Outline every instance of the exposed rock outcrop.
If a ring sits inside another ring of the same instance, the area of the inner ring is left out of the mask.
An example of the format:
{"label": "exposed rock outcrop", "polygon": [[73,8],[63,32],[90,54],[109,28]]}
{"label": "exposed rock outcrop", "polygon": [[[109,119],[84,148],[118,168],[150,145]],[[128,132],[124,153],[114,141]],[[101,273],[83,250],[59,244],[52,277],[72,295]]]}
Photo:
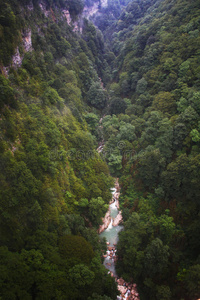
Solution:
{"label": "exposed rock outcrop", "polygon": [[[111,221],[110,209],[110,207],[105,216],[102,220],[103,224],[99,226],[98,232],[99,234],[103,232],[103,231],[107,229]],[[118,180],[118,178],[117,177],[115,184],[115,190],[116,190],[114,194],[113,195],[112,199],[109,204],[112,204],[114,201],[116,206],[119,210],[119,204],[120,188]],[[112,226],[117,226],[123,222],[122,215],[121,211],[119,211],[118,215],[113,220]]]}
{"label": "exposed rock outcrop", "polygon": [[99,234],[103,232],[103,231],[107,229],[111,221],[110,210],[108,210],[105,216],[102,220],[103,224],[101,225],[100,226],[98,230],[98,232]]}
{"label": "exposed rock outcrop", "polygon": [[46,17],[48,17],[50,12],[51,11],[47,10],[45,1],[40,1],[39,6],[42,11]]}
{"label": "exposed rock outcrop", "polygon": [[119,192],[115,192],[113,196],[114,200],[115,202],[116,200],[116,206],[119,210],[119,199],[120,193]]}
{"label": "exposed rock outcrop", "polygon": [[0,69],[2,73],[5,77],[8,77],[9,71],[9,67],[5,67],[0,65]]}
{"label": "exposed rock outcrop", "polygon": [[[33,50],[32,45],[32,37],[31,39],[32,33],[30,29],[27,29],[22,35],[23,46],[24,52],[28,52]],[[19,47],[17,47],[15,51],[15,53],[12,58],[12,66],[15,68],[21,67],[23,58],[24,57],[24,53],[20,53],[19,51]]]}
{"label": "exposed rock outcrop", "polygon": [[28,10],[31,11],[34,9],[33,2],[31,0],[27,5]]}
{"label": "exposed rock outcrop", "polygon": [[84,17],[88,19],[92,16],[98,12],[99,8],[98,7],[99,5],[96,1],[93,6],[89,7],[85,6],[82,14],[83,16]]}
{"label": "exposed rock outcrop", "polygon": [[117,279],[116,280],[117,284],[119,292],[120,292],[120,296],[118,296],[118,299],[120,300],[124,299],[129,300],[140,300],[139,295],[137,291],[137,285],[134,283],[127,283],[121,278]]}
{"label": "exposed rock outcrop", "polygon": [[70,15],[69,10],[63,10],[63,12],[62,10],[63,14],[67,21],[68,25],[71,25],[72,20]]}
{"label": "exposed rock outcrop", "polygon": [[120,187],[118,179],[118,177],[115,183],[116,192],[120,192]]}
{"label": "exposed rock outcrop", "polygon": [[120,211],[115,219],[114,219],[112,224],[114,227],[117,226],[123,222],[122,214],[121,211]]}
{"label": "exposed rock outcrop", "polygon": [[17,46],[15,53],[12,58],[12,64],[14,68],[17,68],[21,66],[23,58],[23,56],[21,56],[19,52],[19,48]]}
{"label": "exposed rock outcrop", "polygon": [[105,8],[106,7],[108,6],[108,0],[101,0],[101,7]]}
{"label": "exposed rock outcrop", "polygon": [[26,30],[26,31],[23,36],[23,41],[24,51],[27,52],[31,51],[33,50],[32,45],[32,33],[30,29]]}
{"label": "exposed rock outcrop", "polygon": [[[117,286],[120,293],[120,296],[117,297],[118,300],[124,300],[122,299],[131,300],[140,300],[139,295],[137,291],[137,287],[135,283],[129,283],[125,282],[122,278],[117,278],[117,275],[115,271],[113,273],[113,268],[112,266],[114,262],[114,265],[118,258],[117,253],[116,244],[110,245],[110,242],[107,242],[107,249],[106,254],[102,255],[105,260],[104,259],[104,264],[109,271],[108,272],[113,278],[114,276],[117,283]],[[120,188],[118,180],[118,178],[115,183],[115,191],[113,194],[112,200],[111,200],[110,204],[114,202],[114,203],[119,210],[119,204]],[[100,226],[99,231],[100,233],[105,230],[109,226],[111,218],[110,213],[110,208],[103,220],[104,224]],[[122,213],[120,210],[118,214],[112,221],[112,226],[117,226],[121,223],[123,222]]]}

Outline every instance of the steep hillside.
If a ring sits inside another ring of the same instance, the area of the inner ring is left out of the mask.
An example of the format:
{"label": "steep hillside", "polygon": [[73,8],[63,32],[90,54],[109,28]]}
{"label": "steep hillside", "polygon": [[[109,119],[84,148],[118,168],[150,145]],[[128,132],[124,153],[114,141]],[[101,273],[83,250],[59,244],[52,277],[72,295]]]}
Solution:
{"label": "steep hillside", "polygon": [[[128,282],[137,282],[141,300],[195,300],[200,297],[200,244],[199,240],[200,222],[200,91],[200,33],[200,5],[198,0],[191,1],[179,0],[111,0],[105,1],[83,0],[0,0],[0,215],[0,299],[5,300],[23,299],[117,300],[117,291],[115,281],[107,272],[101,262],[102,249],[106,249],[105,240],[100,244],[97,230],[106,211],[111,197],[110,189],[114,182],[110,174],[118,178],[121,186],[120,202],[124,223],[124,230],[119,234],[117,272]],[[101,154],[95,150],[100,140],[104,146]],[[84,15],[94,21],[97,28]]]}
{"label": "steep hillside", "polygon": [[[104,34],[107,28],[108,28],[117,21],[121,13],[126,6],[132,0],[101,0],[99,1],[93,1],[93,6],[89,7],[89,9],[86,7],[84,10],[83,14],[89,19],[90,19]],[[86,6],[89,1],[85,1]]]}
{"label": "steep hillside", "polygon": [[120,177],[120,183],[122,188],[120,197],[125,229],[121,232],[118,247],[118,274],[128,281],[132,279],[136,280],[139,286],[141,299],[182,299],[195,300],[200,296],[199,281],[200,259],[200,248],[198,236],[200,227],[200,188],[199,184],[200,168],[200,135],[199,130],[200,112],[199,108],[200,98],[199,90],[200,86],[199,70],[200,60],[199,50],[200,44],[200,8],[199,1],[188,2],[183,0],[166,1],[132,1],[122,13],[118,21],[104,32],[110,52],[106,54],[109,58],[112,68],[111,84],[107,85],[109,92],[109,106],[107,111],[109,115],[105,116],[102,122],[104,137],[106,141],[104,149],[108,164],[112,173]]}
{"label": "steep hillside", "polygon": [[[103,41],[93,26],[86,23],[83,29],[85,40],[74,32],[74,27],[68,25],[68,10],[74,20],[83,9],[81,1],[56,1],[0,1],[0,40],[1,44],[0,107],[0,234],[0,258],[1,262],[0,283],[0,296],[1,300],[18,299],[116,299],[116,285],[101,263],[101,251],[106,245],[99,243],[97,229],[106,211],[111,197],[110,188],[113,184],[107,165],[96,152],[97,140],[88,130],[98,122],[98,110],[88,106],[87,95],[94,84],[100,101],[107,98],[98,77],[103,75]],[[85,42],[87,35],[90,36],[91,47]],[[99,102],[92,105],[98,108]]]}

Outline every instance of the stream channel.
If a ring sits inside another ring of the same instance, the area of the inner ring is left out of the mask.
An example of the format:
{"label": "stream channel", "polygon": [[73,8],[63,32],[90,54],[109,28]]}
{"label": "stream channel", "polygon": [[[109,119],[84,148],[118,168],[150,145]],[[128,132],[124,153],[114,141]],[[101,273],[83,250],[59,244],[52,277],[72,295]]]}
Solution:
{"label": "stream channel", "polygon": [[[114,277],[117,277],[115,266],[116,247],[118,240],[118,234],[123,228],[123,226],[121,225],[113,226],[113,221],[117,216],[119,213],[117,206],[117,200],[114,196],[114,195],[116,192],[116,188],[112,188],[112,198],[114,201],[109,206],[111,221],[107,229],[103,231],[100,235],[100,239],[101,238],[105,237],[107,241],[108,247],[111,250],[107,250],[107,256],[104,260],[104,263],[103,263],[107,269],[111,272],[112,272]],[[112,247],[112,251],[111,249]]]}
{"label": "stream channel", "polygon": [[[111,275],[111,276],[115,277],[117,284],[118,289],[120,293],[120,296],[117,296],[117,300],[124,300],[122,299],[131,300],[141,300],[137,291],[137,285],[134,283],[126,283],[122,278],[118,278],[115,267],[115,263],[117,259],[116,254],[116,248],[118,241],[119,237],[118,236],[119,232],[123,229],[123,225],[120,225],[120,222],[123,222],[121,212],[117,209],[119,209],[119,201],[120,189],[119,184],[117,179],[115,183],[115,187],[111,189],[112,193],[112,200],[109,206],[109,209],[105,216],[103,220],[103,225],[101,225],[99,229],[101,233],[99,235],[100,239],[101,238],[105,237],[107,242],[107,251],[105,256],[104,254],[104,260],[103,264]],[[104,145],[103,139],[102,141],[97,149],[99,153],[103,151]],[[99,123],[102,124],[102,118]],[[110,220],[109,224],[106,220]]]}
{"label": "stream channel", "polygon": [[[99,236],[101,238],[105,237],[107,241],[107,252],[104,256],[104,261],[103,263],[108,270],[111,276],[115,277],[115,281],[117,282],[117,287],[121,295],[117,296],[117,300],[140,300],[140,298],[137,289],[137,285],[132,282],[126,283],[122,278],[118,278],[115,267],[116,255],[116,248],[118,241],[118,236],[119,232],[123,229],[123,225],[119,225],[120,222],[122,222],[122,216],[120,211],[118,210],[119,206],[119,188],[118,181],[116,181],[115,188],[112,188],[112,202],[109,206],[109,210],[106,215],[108,216],[104,218],[104,224],[107,228],[101,232]],[[110,223],[107,223],[106,220],[111,220]]]}

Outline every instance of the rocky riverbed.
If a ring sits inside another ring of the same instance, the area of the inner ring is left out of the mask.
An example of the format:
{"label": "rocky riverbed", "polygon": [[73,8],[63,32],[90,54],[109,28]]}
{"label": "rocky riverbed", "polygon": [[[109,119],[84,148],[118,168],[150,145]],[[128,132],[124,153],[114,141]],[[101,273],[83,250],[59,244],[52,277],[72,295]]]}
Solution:
{"label": "rocky riverbed", "polygon": [[137,291],[137,285],[134,283],[128,283],[126,282],[121,278],[117,279],[116,280],[118,286],[118,290],[120,291],[120,296],[118,296],[118,298],[119,300],[123,299],[130,300],[140,300],[139,295]]}
{"label": "rocky riverbed", "polygon": [[119,203],[120,187],[117,179],[115,183],[115,187],[113,189],[113,194],[112,199],[109,204],[109,209],[106,214],[104,218],[102,220],[102,225],[100,225],[98,232],[100,234],[108,228],[112,220],[112,226],[117,226],[123,222],[121,211],[120,210],[115,218],[114,219],[111,215],[111,209],[112,209],[111,205],[114,204],[113,207],[117,207],[115,208],[119,209]]}
{"label": "rocky riverbed", "polygon": [[116,248],[118,240],[118,233],[123,229],[122,222],[123,224],[122,214],[119,210],[119,205],[120,187],[117,179],[115,183],[115,187],[113,189],[113,193],[112,199],[109,206],[109,209],[102,221],[104,223],[100,226],[99,231],[100,237],[105,237],[107,240],[107,252],[103,255],[105,267],[108,269],[108,273],[110,273],[112,277],[115,277],[120,295],[117,299],[120,300],[124,299],[131,300],[140,300],[139,295],[137,291],[137,287],[135,283],[129,283],[125,282],[122,278],[118,278],[115,268],[115,263],[117,260],[117,248]]}

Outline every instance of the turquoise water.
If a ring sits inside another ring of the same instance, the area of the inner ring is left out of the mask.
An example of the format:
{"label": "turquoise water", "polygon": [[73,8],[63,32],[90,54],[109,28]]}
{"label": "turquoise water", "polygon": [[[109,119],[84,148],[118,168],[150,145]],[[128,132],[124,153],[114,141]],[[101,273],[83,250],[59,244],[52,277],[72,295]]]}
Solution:
{"label": "turquoise water", "polygon": [[[116,226],[112,226],[112,219],[111,222],[106,230],[100,234],[100,238],[101,238],[105,237],[108,243],[109,241],[109,247],[113,247],[114,250],[110,251],[107,251],[108,257],[104,259],[104,264],[107,269],[112,272],[115,277],[117,276],[115,268],[115,265],[114,258],[116,254],[116,249],[114,249],[114,248],[118,241],[118,234],[123,228],[123,226],[121,225]],[[113,203],[109,205],[110,209],[110,214],[112,218],[115,218],[118,214],[118,210],[116,206],[116,201],[113,202]],[[110,253],[114,254],[113,255],[112,258],[109,257]],[[114,189],[112,189],[114,194],[116,190]]]}
{"label": "turquoise water", "polygon": [[116,217],[118,214],[118,210],[116,206],[116,203],[114,202],[111,204],[110,204],[109,208],[110,206],[110,214],[112,218],[116,218]]}
{"label": "turquoise water", "polygon": [[100,234],[100,238],[101,238],[105,237],[107,241],[108,243],[109,241],[109,245],[107,245],[112,247],[115,243],[116,245],[118,241],[118,234],[123,228],[122,224],[115,227],[112,226],[112,221],[111,223],[107,229],[103,232]]}

